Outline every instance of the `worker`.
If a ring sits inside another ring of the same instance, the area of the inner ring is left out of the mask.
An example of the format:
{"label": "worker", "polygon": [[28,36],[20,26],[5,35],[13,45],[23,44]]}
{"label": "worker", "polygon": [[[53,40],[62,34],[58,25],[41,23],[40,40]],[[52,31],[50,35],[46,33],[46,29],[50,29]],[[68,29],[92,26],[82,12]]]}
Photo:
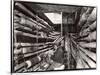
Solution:
{"label": "worker", "polygon": [[63,50],[63,44],[59,43],[59,44],[54,45],[54,49],[55,51],[54,55],[51,56],[52,61],[51,66],[47,69],[50,70],[63,70],[65,66],[63,64],[63,60],[64,62],[63,57],[63,53],[64,55]]}

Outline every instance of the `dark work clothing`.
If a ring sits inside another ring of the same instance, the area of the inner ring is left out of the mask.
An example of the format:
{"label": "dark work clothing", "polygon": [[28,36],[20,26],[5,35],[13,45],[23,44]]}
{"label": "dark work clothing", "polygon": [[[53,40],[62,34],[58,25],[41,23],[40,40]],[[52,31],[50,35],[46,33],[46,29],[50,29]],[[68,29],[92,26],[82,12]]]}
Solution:
{"label": "dark work clothing", "polygon": [[63,56],[64,52],[63,47],[58,47],[56,51],[52,57],[51,58],[52,60],[58,63],[62,63],[63,65],[63,62],[64,58],[63,60],[64,54]]}

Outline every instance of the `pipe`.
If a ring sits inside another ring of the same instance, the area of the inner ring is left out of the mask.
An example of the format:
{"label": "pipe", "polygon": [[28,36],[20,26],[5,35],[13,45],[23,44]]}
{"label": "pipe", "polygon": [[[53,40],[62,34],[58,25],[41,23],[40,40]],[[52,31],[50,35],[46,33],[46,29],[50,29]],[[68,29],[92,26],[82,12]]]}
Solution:
{"label": "pipe", "polygon": [[14,70],[15,72],[21,69],[26,67],[27,65],[27,64],[23,62],[24,63],[18,64],[15,66],[14,65]]}
{"label": "pipe", "polygon": [[42,53],[53,49],[53,47],[49,47],[51,48],[47,48],[42,50],[37,51],[33,53],[24,54],[24,57],[28,57],[31,56]]}
{"label": "pipe", "polygon": [[81,40],[91,42],[92,41],[96,41],[96,31],[95,31],[91,33],[86,37],[79,39],[79,41],[83,41]]}
{"label": "pipe", "polygon": [[[40,26],[44,28],[45,28],[47,27],[43,25],[39,23],[38,23],[34,20],[32,18],[28,18],[30,17],[23,15],[25,14],[19,13],[16,9],[17,13],[15,11],[15,15],[14,18],[17,14],[18,15],[21,17],[19,19],[23,18],[22,19],[24,18],[27,22],[27,20],[39,25]],[[21,20],[18,20],[19,24],[20,22],[19,21]],[[16,18],[15,19],[16,21]],[[17,17],[17,19],[18,19],[18,18]],[[24,24],[24,23],[23,22],[23,24]]]}
{"label": "pipe", "polygon": [[[44,38],[40,36],[35,35],[28,33],[24,33],[24,32],[20,35],[32,37],[33,38],[38,38],[36,37],[43,39],[50,39],[55,40],[55,39],[48,37],[44,37]],[[20,30],[19,32],[21,32]],[[21,34],[17,34],[19,35]]]}
{"label": "pipe", "polygon": [[51,26],[46,23],[48,22],[46,22],[37,16],[35,15],[23,5],[21,3],[17,3],[14,5],[22,9],[23,11],[24,9],[24,13],[25,12],[31,16],[37,19],[38,21],[39,22],[48,27],[52,30],[52,27]]}
{"label": "pipe", "polygon": [[84,48],[96,48],[96,42],[84,43],[86,42],[79,42],[79,45]]}
{"label": "pipe", "polygon": [[96,20],[96,8],[94,8],[92,12],[88,18],[87,21],[88,22],[90,23]]}
{"label": "pipe", "polygon": [[81,57],[77,57],[77,64],[76,68],[79,69],[86,68],[90,68],[87,64]]}
{"label": "pipe", "polygon": [[39,26],[35,23],[25,18],[22,17],[20,18],[19,19],[17,22],[24,25],[27,25],[32,28],[35,27],[37,29],[41,30],[42,28],[43,27]]}
{"label": "pipe", "polygon": [[96,53],[94,53],[88,50],[81,47],[79,47],[82,52],[83,52],[95,61],[96,61]]}
{"label": "pipe", "polygon": [[96,64],[84,54],[80,51],[79,50],[80,55],[84,61],[86,61],[91,68],[96,68]]}
{"label": "pipe", "polygon": [[[30,45],[31,46],[21,46],[17,49],[14,50],[14,54],[19,55],[17,54],[24,53],[22,54],[30,53],[39,52],[37,51],[43,50],[47,48],[52,47],[52,45],[50,46],[51,45],[47,46],[49,45],[45,46],[43,46],[36,48],[38,47],[34,46]],[[31,49],[29,48],[33,48],[33,50]],[[21,49],[22,47],[23,49],[24,50]]]}
{"label": "pipe", "polygon": [[41,57],[37,56],[38,57],[35,57],[31,59],[26,61],[27,66],[25,67],[28,68],[29,68],[36,65],[37,64],[42,60]]}
{"label": "pipe", "polygon": [[78,26],[80,27],[84,26],[83,25],[87,20],[93,9],[94,8],[88,8],[86,12],[82,14],[82,15],[79,21]]}
{"label": "pipe", "polygon": [[41,61],[41,57],[37,56],[38,57],[35,57],[22,63],[17,65],[14,67],[14,71],[17,71],[23,68],[29,68],[36,65],[37,64]]}
{"label": "pipe", "polygon": [[89,27],[85,29],[80,32],[80,36],[84,36],[89,34],[89,32],[93,32],[91,31],[96,30],[96,21],[90,25],[89,26]]}

